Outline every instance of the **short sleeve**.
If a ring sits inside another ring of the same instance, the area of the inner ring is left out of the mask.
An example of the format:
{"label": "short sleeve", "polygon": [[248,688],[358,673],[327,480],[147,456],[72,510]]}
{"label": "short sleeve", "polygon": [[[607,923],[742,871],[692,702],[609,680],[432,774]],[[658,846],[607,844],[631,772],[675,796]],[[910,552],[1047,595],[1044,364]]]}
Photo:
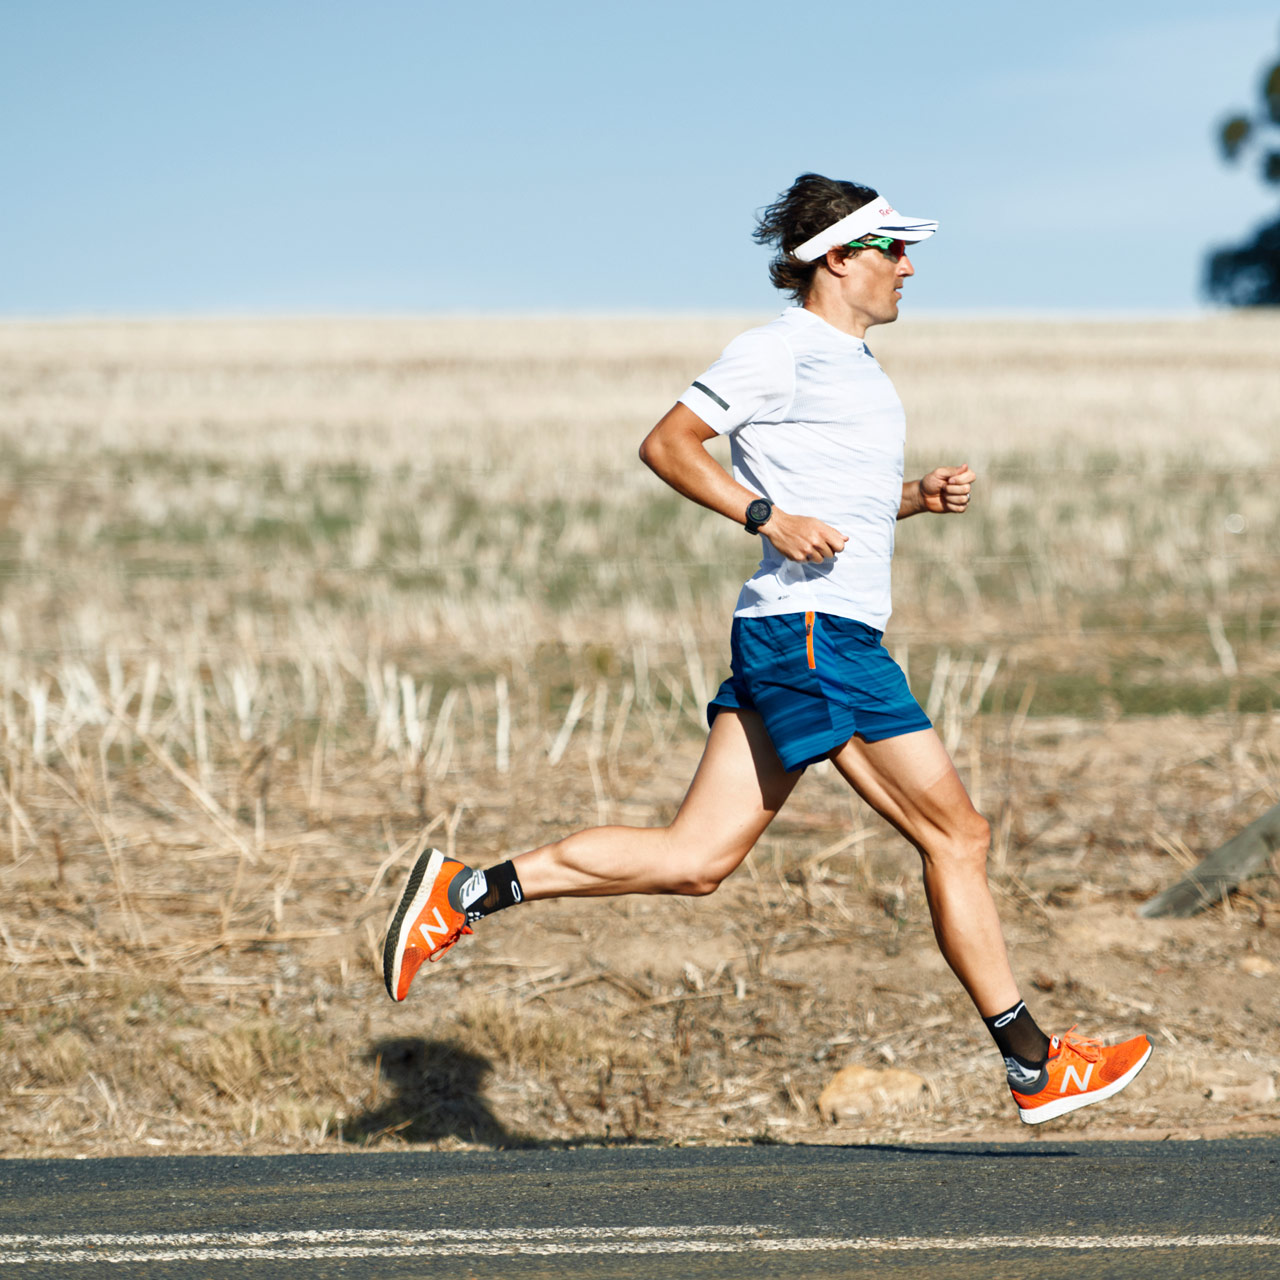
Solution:
{"label": "short sleeve", "polygon": [[725,349],[715,363],[696,379],[679,400],[718,434],[730,433],[750,422],[762,420],[786,408],[793,397],[795,376],[794,361],[789,346],[779,335],[757,328],[738,336]]}

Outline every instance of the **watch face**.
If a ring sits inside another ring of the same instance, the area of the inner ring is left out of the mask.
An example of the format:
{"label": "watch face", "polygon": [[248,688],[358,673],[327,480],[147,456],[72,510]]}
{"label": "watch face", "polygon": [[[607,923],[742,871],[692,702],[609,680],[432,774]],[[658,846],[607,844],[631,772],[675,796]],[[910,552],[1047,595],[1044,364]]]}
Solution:
{"label": "watch face", "polygon": [[754,524],[759,524],[765,522],[771,514],[773,504],[763,499],[756,499],[749,504],[747,511],[748,519]]}

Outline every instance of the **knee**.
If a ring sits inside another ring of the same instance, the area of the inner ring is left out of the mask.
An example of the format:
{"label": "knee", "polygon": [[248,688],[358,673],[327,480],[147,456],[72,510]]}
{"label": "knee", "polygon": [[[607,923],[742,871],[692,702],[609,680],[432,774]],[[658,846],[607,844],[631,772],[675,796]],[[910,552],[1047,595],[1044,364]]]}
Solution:
{"label": "knee", "polygon": [[990,827],[985,818],[974,810],[936,841],[936,847],[926,851],[926,856],[938,867],[960,872],[985,874],[990,846]]}
{"label": "knee", "polygon": [[708,851],[704,849],[685,858],[674,859],[667,892],[683,896],[706,896],[716,891],[741,861],[747,851],[733,849]]}
{"label": "knee", "polygon": [[668,892],[683,896],[707,896],[717,890],[728,873],[718,869],[713,863],[700,867],[683,868],[672,878]]}

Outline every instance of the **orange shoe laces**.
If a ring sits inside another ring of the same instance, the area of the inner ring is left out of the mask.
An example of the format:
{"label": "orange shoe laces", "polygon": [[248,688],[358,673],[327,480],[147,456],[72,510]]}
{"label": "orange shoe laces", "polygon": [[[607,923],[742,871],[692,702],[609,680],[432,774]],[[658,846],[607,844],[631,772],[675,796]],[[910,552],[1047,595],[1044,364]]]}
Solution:
{"label": "orange shoe laces", "polygon": [[1102,1057],[1105,1046],[1099,1039],[1073,1035],[1078,1024],[1074,1024],[1060,1039],[1060,1045],[1069,1048],[1088,1062],[1098,1062]]}
{"label": "orange shoe laces", "polygon": [[469,925],[464,923],[455,931],[451,933],[432,951],[426,956],[429,962],[434,963],[443,957],[444,953],[457,943],[461,936],[474,934],[474,930]]}

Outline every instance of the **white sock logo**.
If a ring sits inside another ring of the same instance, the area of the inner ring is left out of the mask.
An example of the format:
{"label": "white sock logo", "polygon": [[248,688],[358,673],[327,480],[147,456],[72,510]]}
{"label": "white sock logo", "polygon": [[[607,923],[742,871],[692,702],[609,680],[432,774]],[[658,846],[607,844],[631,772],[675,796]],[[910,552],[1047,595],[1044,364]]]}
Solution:
{"label": "white sock logo", "polygon": [[997,1029],[1001,1029],[1015,1020],[1019,1013],[1025,1009],[1025,1003],[1020,1001],[1019,1004],[1007,1013],[996,1019],[993,1025]]}

